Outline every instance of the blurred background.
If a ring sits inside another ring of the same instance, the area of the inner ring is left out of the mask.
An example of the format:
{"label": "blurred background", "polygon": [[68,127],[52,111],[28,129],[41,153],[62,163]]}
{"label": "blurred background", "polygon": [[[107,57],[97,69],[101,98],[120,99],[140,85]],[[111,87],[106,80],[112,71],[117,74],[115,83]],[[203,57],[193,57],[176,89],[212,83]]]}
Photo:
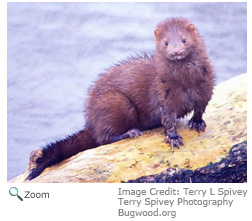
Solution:
{"label": "blurred background", "polygon": [[34,149],[71,134],[81,129],[85,121],[84,114],[85,100],[87,96],[88,89],[101,73],[117,62],[137,53],[147,52],[152,53],[155,48],[153,31],[158,23],[168,17],[186,17],[194,23],[204,38],[209,54],[217,76],[217,84],[247,71],[247,3],[8,3],[8,116],[8,180],[9,180],[24,172],[28,165],[30,152]]}

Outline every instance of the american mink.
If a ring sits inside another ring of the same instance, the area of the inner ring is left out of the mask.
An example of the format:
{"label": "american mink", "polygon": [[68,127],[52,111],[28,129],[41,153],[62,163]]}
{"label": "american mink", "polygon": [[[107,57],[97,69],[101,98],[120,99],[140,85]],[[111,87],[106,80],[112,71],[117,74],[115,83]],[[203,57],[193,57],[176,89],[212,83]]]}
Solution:
{"label": "american mink", "polygon": [[141,136],[143,130],[150,129],[161,126],[165,128],[165,142],[170,144],[172,150],[175,146],[178,148],[183,145],[182,138],[178,133],[176,129],[176,121],[193,111],[193,115],[189,123],[190,129],[196,129],[198,132],[205,131],[206,124],[202,118],[202,116],[212,95],[214,83],[214,73],[207,54],[203,40],[195,26],[189,20],[182,18],[170,18],[158,24],[154,32],[156,45],[156,50],[154,55],[146,55],[131,57],[124,61],[112,67],[100,77],[90,90],[86,108],[86,123],[83,130],[62,140],[57,141],[42,148],[36,150],[31,153],[30,162],[30,169],[28,179],[32,179],[39,175],[45,168],[61,161],[79,152],[105,144],[111,143],[123,139]]}

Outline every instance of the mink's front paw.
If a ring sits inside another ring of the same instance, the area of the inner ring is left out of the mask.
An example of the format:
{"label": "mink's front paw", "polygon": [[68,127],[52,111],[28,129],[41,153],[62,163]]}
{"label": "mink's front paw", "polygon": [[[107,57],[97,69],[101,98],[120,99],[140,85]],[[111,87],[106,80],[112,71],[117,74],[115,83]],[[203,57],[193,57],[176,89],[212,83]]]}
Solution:
{"label": "mink's front paw", "polygon": [[170,131],[172,132],[167,132],[167,135],[165,141],[166,143],[170,143],[171,148],[173,151],[174,147],[174,146],[178,146],[176,147],[180,149],[180,145],[184,145],[182,141],[182,137],[175,131]]}
{"label": "mink's front paw", "polygon": [[206,124],[204,120],[203,119],[197,120],[196,120],[192,118],[188,123],[188,124],[191,130],[192,129],[196,129],[198,133],[199,132],[200,133],[201,131],[204,132],[206,127]]}

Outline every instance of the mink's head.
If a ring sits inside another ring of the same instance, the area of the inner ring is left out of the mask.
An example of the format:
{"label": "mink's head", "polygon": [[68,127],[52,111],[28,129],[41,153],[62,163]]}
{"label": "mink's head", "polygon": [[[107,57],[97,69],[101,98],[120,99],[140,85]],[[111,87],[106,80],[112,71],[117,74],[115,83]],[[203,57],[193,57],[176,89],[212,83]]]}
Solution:
{"label": "mink's head", "polygon": [[199,36],[195,27],[191,22],[186,19],[176,18],[167,19],[157,25],[157,27],[154,33],[156,41],[156,49],[158,54],[165,58],[169,60],[181,60],[185,58],[196,50]]}

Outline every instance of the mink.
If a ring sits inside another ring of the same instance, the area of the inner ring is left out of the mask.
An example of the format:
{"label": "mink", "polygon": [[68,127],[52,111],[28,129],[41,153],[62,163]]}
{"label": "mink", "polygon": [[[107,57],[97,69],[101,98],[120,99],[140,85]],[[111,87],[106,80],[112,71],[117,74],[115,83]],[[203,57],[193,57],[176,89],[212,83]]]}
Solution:
{"label": "mink", "polygon": [[172,149],[175,147],[180,148],[183,144],[182,138],[178,133],[176,129],[176,124],[177,120],[192,112],[193,114],[189,122],[190,129],[195,129],[199,132],[205,131],[206,124],[202,117],[208,103],[212,97],[215,77],[213,69],[208,56],[204,42],[196,27],[188,20],[184,18],[171,18],[165,20],[158,24],[154,32],[156,48],[154,55],[145,54],[141,56],[133,56],[115,65],[102,74],[90,89],[85,111],[86,115],[85,127],[80,131],[66,138],[55,142],[32,152],[30,158],[30,171],[27,179],[31,180],[36,177],[47,167],[72,156],[79,152],[102,145],[118,141],[127,138],[133,138],[143,135],[142,131],[162,126],[164,127],[165,137],[165,143],[169,143]]}

